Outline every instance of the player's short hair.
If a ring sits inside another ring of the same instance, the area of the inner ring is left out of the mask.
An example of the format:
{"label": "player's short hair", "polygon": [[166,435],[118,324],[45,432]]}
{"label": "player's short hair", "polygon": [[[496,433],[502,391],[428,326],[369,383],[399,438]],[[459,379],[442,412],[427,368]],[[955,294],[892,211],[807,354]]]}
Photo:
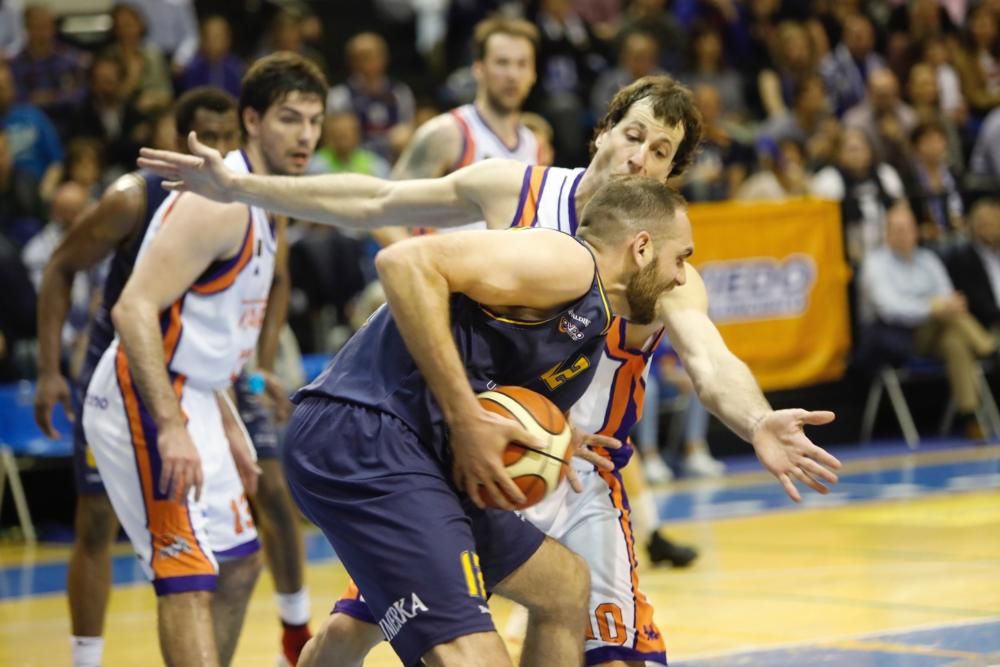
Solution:
{"label": "player's short hair", "polygon": [[195,114],[201,109],[217,113],[224,113],[237,110],[236,100],[224,90],[210,86],[199,86],[187,91],[176,100],[173,109],[173,114],[178,135],[184,138],[193,129]]}
{"label": "player's short hair", "polygon": [[540,42],[540,33],[535,25],[523,19],[500,16],[494,16],[483,20],[476,24],[473,39],[475,60],[483,60],[486,56],[487,44],[491,36],[500,34],[527,39],[531,43],[536,57]]}
{"label": "player's short hair", "polygon": [[295,53],[284,51],[271,54],[256,61],[248,70],[242,80],[238,111],[241,129],[245,137],[246,129],[243,119],[244,109],[251,108],[263,116],[271,106],[284,100],[290,93],[297,92],[305,95],[318,97],[325,107],[326,98],[329,86],[323,73],[316,64]]}
{"label": "player's short hair", "polygon": [[616,176],[599,188],[583,209],[577,235],[595,246],[618,244],[644,230],[648,232],[658,244],[673,233],[676,212],[686,206],[686,201],[676,189],[658,180],[638,175]]}
{"label": "player's short hair", "polygon": [[[667,75],[655,75],[641,78],[619,90],[610,103],[607,111],[595,128],[594,139],[603,132],[611,129],[621,121],[636,102],[649,98],[655,116],[659,121],[672,126],[680,123],[684,130],[684,136],[675,154],[671,176],[680,175],[693,160],[695,151],[702,138],[703,126],[702,115],[696,107],[691,90]],[[591,146],[591,156],[597,150],[593,140]]]}

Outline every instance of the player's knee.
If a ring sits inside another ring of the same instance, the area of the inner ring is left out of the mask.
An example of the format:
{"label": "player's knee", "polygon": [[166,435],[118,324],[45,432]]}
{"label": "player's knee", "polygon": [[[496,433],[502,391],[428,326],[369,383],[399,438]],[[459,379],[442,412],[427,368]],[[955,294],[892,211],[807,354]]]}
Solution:
{"label": "player's knee", "polygon": [[590,572],[586,561],[578,555],[568,550],[564,550],[560,555],[558,566],[553,568],[553,572],[548,581],[545,592],[526,605],[531,613],[536,616],[541,615],[559,618],[585,617],[590,593]]}
{"label": "player's knee", "polygon": [[116,515],[108,497],[103,494],[79,495],[76,513],[76,540],[78,544],[87,554],[94,555],[107,552],[112,544],[117,533],[118,524]]}

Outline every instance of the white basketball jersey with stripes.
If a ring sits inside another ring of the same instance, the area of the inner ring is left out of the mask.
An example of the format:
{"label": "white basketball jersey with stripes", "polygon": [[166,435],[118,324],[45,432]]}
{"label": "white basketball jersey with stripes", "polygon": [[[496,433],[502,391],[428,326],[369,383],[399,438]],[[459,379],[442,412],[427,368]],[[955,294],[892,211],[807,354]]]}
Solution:
{"label": "white basketball jersey with stripes", "polygon": [[[234,257],[213,263],[184,294],[161,315],[161,328],[164,338],[164,351],[168,372],[184,376],[185,383],[200,389],[222,389],[228,387],[254,352],[265,312],[274,272],[276,244],[275,235],[266,212],[258,207],[248,207],[248,222],[242,245]],[[170,212],[179,197],[190,197],[195,195],[172,193],[162,204],[152,219],[137,257],[138,264],[161,228],[170,221]],[[251,169],[244,153],[237,149],[225,157],[225,165],[238,173],[249,173]]]}
{"label": "white basketball jersey with stripes", "polygon": [[461,155],[452,171],[476,162],[492,158],[500,158],[516,160],[528,164],[536,164],[538,157],[538,145],[534,134],[522,124],[518,125],[516,144],[512,147],[507,146],[488,124],[473,104],[467,104],[453,109],[450,113],[459,126],[463,139]]}

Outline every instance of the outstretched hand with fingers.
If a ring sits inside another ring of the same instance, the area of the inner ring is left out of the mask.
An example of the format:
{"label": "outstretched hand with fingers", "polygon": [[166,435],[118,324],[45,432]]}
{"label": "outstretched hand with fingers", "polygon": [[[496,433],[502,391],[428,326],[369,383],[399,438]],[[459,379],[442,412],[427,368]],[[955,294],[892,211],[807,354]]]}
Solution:
{"label": "outstretched hand with fingers", "polygon": [[191,155],[170,151],[142,147],[137,163],[140,167],[151,170],[165,179],[162,185],[169,190],[192,192],[207,198],[224,203],[233,202],[233,185],[235,173],[224,164],[224,158],[218,151],[203,144],[197,138],[196,134],[193,130],[187,137]]}
{"label": "outstretched hand with fingers", "polygon": [[794,482],[799,481],[822,494],[828,493],[829,489],[825,484],[836,484],[839,477],[832,471],[841,468],[839,460],[809,440],[804,431],[805,425],[821,425],[831,423],[835,418],[834,412],[825,411],[808,411],[799,409],[773,411],[762,418],[753,433],[752,444],[758,458],[764,467],[779,480],[789,497],[798,503],[802,498]]}
{"label": "outstretched hand with fingers", "polygon": [[36,423],[45,435],[49,438],[55,439],[62,436],[54,426],[52,416],[55,405],[59,403],[63,405],[67,418],[72,422],[75,418],[71,402],[69,385],[65,378],[59,373],[49,373],[39,375],[34,400],[34,414]]}
{"label": "outstretched hand with fingers", "polygon": [[[591,447],[607,449],[618,449],[623,445],[620,441],[612,437],[603,435],[586,433],[575,426],[571,424],[572,433],[571,450],[574,456],[592,464],[599,469],[610,472],[614,470],[614,464],[610,459],[595,451]],[[568,465],[567,477],[574,491],[581,493],[583,488],[572,465]]]}

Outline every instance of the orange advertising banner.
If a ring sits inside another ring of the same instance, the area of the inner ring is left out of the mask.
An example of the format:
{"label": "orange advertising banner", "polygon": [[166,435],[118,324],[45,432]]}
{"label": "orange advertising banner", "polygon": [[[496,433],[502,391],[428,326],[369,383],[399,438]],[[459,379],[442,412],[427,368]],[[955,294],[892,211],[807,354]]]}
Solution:
{"label": "orange advertising banner", "polygon": [[848,293],[850,270],[845,260],[839,208],[836,202],[804,198],[775,202],[692,204],[689,209],[696,249],[692,262],[707,284],[710,314],[732,351],[749,365],[764,390],[781,390],[835,380],[843,376],[850,344]]}

